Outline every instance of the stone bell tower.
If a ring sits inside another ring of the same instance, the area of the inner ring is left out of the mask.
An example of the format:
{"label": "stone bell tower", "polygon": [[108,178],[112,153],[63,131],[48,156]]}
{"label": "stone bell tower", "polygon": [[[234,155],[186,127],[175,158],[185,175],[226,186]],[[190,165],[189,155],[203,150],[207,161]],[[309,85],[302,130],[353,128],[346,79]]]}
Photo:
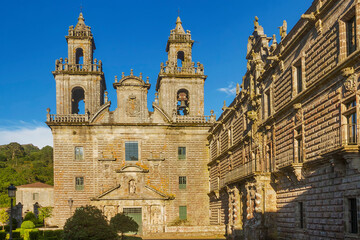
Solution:
{"label": "stone bell tower", "polygon": [[158,91],[159,99],[159,105],[167,115],[171,116],[175,115],[198,116],[204,116],[204,83],[207,76],[204,75],[204,70],[203,65],[198,62],[196,67],[194,62],[192,62],[192,47],[194,42],[191,38],[190,30],[184,31],[180,18],[178,16],[175,29],[171,30],[169,39],[167,43],[166,50],[168,54],[168,59],[165,65],[161,62],[161,69],[157,80],[156,91]]}
{"label": "stone bell tower", "polygon": [[[56,83],[56,96],[57,114],[60,115],[93,113],[98,110],[103,103],[104,99],[104,92],[106,88],[104,76],[102,69],[102,63],[96,59],[93,59],[93,53],[95,49],[95,45],[92,33],[90,27],[85,25],[83,14],[80,13],[76,27],[70,26],[66,38],[68,45],[68,58],[56,60],[56,67],[53,73]],[[80,107],[80,102],[84,100],[84,107]]]}

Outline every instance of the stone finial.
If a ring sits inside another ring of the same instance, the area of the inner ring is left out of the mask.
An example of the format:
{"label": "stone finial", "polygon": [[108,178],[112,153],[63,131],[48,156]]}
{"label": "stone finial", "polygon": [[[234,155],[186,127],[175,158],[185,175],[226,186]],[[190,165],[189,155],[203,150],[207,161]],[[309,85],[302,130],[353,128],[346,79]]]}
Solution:
{"label": "stone finial", "polygon": [[238,82],[236,85],[236,95],[239,95],[240,91],[240,86]]}
{"label": "stone finial", "polygon": [[224,100],[224,102],[222,110],[225,111],[227,108],[226,104],[226,100]]}
{"label": "stone finial", "polygon": [[94,61],[94,64],[97,64],[97,59],[95,57]]}
{"label": "stone finial", "polygon": [[257,30],[259,26],[259,21],[258,23],[259,19],[256,15],[255,17],[254,24],[254,29]]}
{"label": "stone finial", "polygon": [[133,76],[133,69],[131,69],[130,72],[130,76]]}
{"label": "stone finial", "polygon": [[272,40],[272,45],[275,44],[277,44],[276,35],[277,34],[273,34],[273,39],[272,37],[273,42]]}
{"label": "stone finial", "polygon": [[214,115],[214,110],[210,110],[211,117],[212,116]]}
{"label": "stone finial", "polygon": [[68,58],[65,58],[65,62],[67,65],[68,62]]}
{"label": "stone finial", "polygon": [[78,18],[78,22],[75,27],[75,30],[86,30],[85,20],[81,11]]}
{"label": "stone finial", "polygon": [[182,22],[181,21],[180,16],[178,16],[176,21],[176,25],[175,30],[174,28],[176,34],[185,34],[185,32],[182,26]]}
{"label": "stone finial", "polygon": [[283,25],[279,27],[279,28],[281,39],[282,41],[287,35],[287,23],[285,19],[283,22]]}
{"label": "stone finial", "polygon": [[139,78],[142,79],[142,73],[140,71]]}
{"label": "stone finial", "polygon": [[48,115],[49,113],[50,115],[50,108],[48,108],[46,110]]}
{"label": "stone finial", "polygon": [[122,78],[126,77],[125,76],[124,72],[122,72]]}
{"label": "stone finial", "polygon": [[109,102],[108,101],[108,92],[106,90],[104,94],[105,94],[105,103]]}
{"label": "stone finial", "polygon": [[149,84],[149,77],[146,77],[147,80],[146,81],[147,84]]}
{"label": "stone finial", "polygon": [[119,82],[118,81],[118,79],[116,75],[115,76],[115,83]]}

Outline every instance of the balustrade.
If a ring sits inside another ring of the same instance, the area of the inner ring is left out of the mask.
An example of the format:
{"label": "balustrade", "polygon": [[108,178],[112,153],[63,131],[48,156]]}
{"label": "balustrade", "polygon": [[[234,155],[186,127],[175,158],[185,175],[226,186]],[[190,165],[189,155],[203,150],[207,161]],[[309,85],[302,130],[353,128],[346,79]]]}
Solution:
{"label": "balustrade", "polygon": [[56,61],[55,71],[60,71],[79,72],[102,72],[102,64],[100,60],[99,63],[89,64],[70,64],[66,62],[68,61],[62,62],[62,59]]}
{"label": "balustrade", "polygon": [[210,116],[194,116],[180,115],[176,115],[176,122],[179,123],[211,123],[213,122],[213,118]]}
{"label": "balustrade", "polygon": [[55,123],[66,122],[76,123],[83,122],[88,122],[89,120],[89,115],[85,114],[72,114],[64,115],[52,114],[48,114],[47,117],[47,122],[57,122]]}
{"label": "balustrade", "polygon": [[358,145],[358,140],[359,126],[355,124],[347,124],[332,129],[332,130],[326,133],[325,133],[323,137],[321,137],[321,144],[320,149],[321,147],[321,153],[324,154],[330,152],[339,148],[351,145]]}
{"label": "balustrade", "polygon": [[190,74],[203,75],[204,73],[204,68],[202,64],[198,63],[197,65],[198,65],[197,67],[193,66],[187,67],[169,66],[164,66],[162,63],[161,66],[160,73],[165,74]]}

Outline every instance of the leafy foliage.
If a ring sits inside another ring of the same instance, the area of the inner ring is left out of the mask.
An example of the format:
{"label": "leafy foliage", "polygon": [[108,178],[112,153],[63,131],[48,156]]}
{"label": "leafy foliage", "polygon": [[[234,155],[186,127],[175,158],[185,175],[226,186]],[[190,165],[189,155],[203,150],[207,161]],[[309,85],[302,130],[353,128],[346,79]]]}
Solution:
{"label": "leafy foliage", "polygon": [[11,183],[16,186],[26,184],[37,182],[41,182],[53,185],[53,149],[49,146],[43,147],[41,150],[37,147],[31,144],[23,145],[14,142],[6,145],[0,145],[0,207],[10,207],[10,198],[8,197],[7,190]]}
{"label": "leafy foliage", "polygon": [[53,207],[47,206],[49,207],[44,207],[40,208],[39,213],[39,221],[43,221],[45,225],[45,229],[46,227],[46,218],[48,218],[52,216]]}
{"label": "leafy foliage", "polygon": [[24,221],[30,221],[34,223],[35,224],[37,224],[38,221],[34,213],[33,212],[30,212],[26,213],[26,214],[24,218]]}
{"label": "leafy foliage", "polygon": [[131,232],[137,232],[139,227],[139,226],[135,221],[133,218],[123,214],[124,213],[117,213],[112,219],[111,217],[110,223],[111,227],[121,234],[123,236],[124,233]]}
{"label": "leafy foliage", "polygon": [[2,225],[2,229],[4,229],[4,225],[5,225],[9,218],[9,215],[5,209],[1,209],[0,212],[0,224]]}
{"label": "leafy foliage", "polygon": [[113,240],[118,239],[118,236],[114,229],[109,225],[105,217],[99,209],[93,206],[88,206],[87,206],[77,209],[72,217],[67,220],[64,227],[64,239],[71,240]]}
{"label": "leafy foliage", "polygon": [[28,220],[29,221],[25,221],[21,224],[21,228],[24,229],[31,229],[35,228],[35,225],[32,221]]}

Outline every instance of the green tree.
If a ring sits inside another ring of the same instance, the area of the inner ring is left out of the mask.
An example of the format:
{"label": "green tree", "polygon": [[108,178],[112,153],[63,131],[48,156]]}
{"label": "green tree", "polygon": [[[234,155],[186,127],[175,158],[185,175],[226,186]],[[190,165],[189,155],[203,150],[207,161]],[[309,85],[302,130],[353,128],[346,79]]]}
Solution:
{"label": "green tree", "polygon": [[45,229],[47,227],[46,224],[46,219],[51,217],[52,215],[53,207],[47,206],[49,207],[43,207],[39,209],[39,220],[44,222]]}
{"label": "green tree", "polygon": [[121,233],[121,239],[123,239],[123,237],[124,233],[131,232],[137,232],[139,227],[139,226],[135,221],[133,218],[123,214],[124,213],[118,213],[110,220],[110,224],[113,229],[115,229],[116,232]]}
{"label": "green tree", "polygon": [[77,209],[72,217],[67,220],[64,226],[64,239],[71,240],[114,240],[118,239],[118,236],[114,229],[109,225],[105,217],[99,209],[93,206],[86,205],[88,206],[82,207]]}
{"label": "green tree", "polygon": [[38,221],[34,213],[33,212],[30,212],[26,213],[26,214],[24,218],[24,221],[30,221],[34,223],[35,224],[37,224]]}
{"label": "green tree", "polygon": [[0,222],[2,226],[2,230],[4,230],[4,226],[7,222],[9,218],[9,215],[5,209],[1,209],[0,212]]}

